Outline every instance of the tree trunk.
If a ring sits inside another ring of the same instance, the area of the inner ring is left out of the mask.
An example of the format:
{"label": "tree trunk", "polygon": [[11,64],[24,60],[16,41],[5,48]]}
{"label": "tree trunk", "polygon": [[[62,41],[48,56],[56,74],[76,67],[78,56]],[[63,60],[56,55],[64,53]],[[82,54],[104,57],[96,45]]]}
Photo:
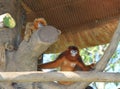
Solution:
{"label": "tree trunk", "polygon": [[[37,71],[37,64],[38,58],[43,52],[47,50],[47,48],[55,42],[56,42],[60,33],[59,32],[55,27],[50,26],[46,26],[37,31],[33,33],[29,41],[21,40],[21,30],[23,25],[24,19],[23,13],[21,9],[22,9],[21,6],[20,0],[1,0],[0,3],[0,14],[9,13],[10,13],[15,20],[17,25],[16,26],[14,29],[6,28],[0,28],[1,29],[0,32],[0,71],[7,71],[5,72],[12,71],[10,72],[15,71]],[[0,83],[0,87],[6,89],[13,89],[13,87],[16,89],[20,88],[21,86],[21,89],[33,89],[33,85],[36,85],[33,83],[11,83],[9,80],[8,82]],[[8,44],[7,47],[13,47],[13,49],[11,50],[6,49],[6,44]],[[9,5],[9,9],[8,7]]]}
{"label": "tree trunk", "polygon": [[[37,64],[38,58],[46,49],[47,51],[47,48],[57,40],[59,33],[59,31],[55,28],[51,26],[47,26],[43,28],[40,28],[42,29],[36,31],[32,36],[29,41],[30,42],[28,42],[24,40],[20,43],[19,48],[16,50],[10,51],[6,51],[6,61],[7,59],[6,65],[6,69],[2,71],[37,71]],[[8,30],[10,30],[9,28]],[[3,31],[5,31],[4,29]]]}
{"label": "tree trunk", "polygon": [[18,50],[16,51],[15,58],[16,64],[20,64],[18,65],[17,66],[17,71],[33,71],[37,70],[37,64],[38,60],[37,60],[40,55],[46,50],[47,50],[48,47],[56,41],[58,37],[57,36],[59,35],[59,31],[57,31],[57,29],[51,26],[46,26],[44,27],[39,30],[38,30],[34,33],[33,34],[30,40],[28,41],[30,42],[24,41],[22,41],[20,45]]}

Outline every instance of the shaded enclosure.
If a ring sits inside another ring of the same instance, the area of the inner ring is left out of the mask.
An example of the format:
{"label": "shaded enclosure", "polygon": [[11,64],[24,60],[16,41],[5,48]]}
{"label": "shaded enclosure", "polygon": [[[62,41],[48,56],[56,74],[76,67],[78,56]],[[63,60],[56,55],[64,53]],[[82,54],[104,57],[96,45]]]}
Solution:
{"label": "shaded enclosure", "polygon": [[[103,71],[106,66],[118,43],[120,39],[119,40],[120,31],[119,33],[120,25],[118,25],[118,24],[120,13],[120,0],[34,0],[1,0],[0,3],[0,15],[6,13],[10,13],[15,20],[16,22],[16,27],[12,29],[4,27],[0,29],[0,71],[9,72],[33,71],[37,71],[37,66],[38,58],[44,53],[49,53],[60,52],[67,48],[70,45],[75,45],[79,47],[80,48],[84,48],[97,45],[104,44],[108,43],[111,41],[111,44],[108,48],[101,60],[100,60],[96,66],[96,70],[93,72]],[[35,83],[31,82],[27,83],[18,83],[9,81],[7,82],[0,83],[0,87],[4,88],[5,89],[15,89],[37,89],[38,85],[42,87],[39,89],[45,89],[49,88],[60,89],[60,87],[64,89],[73,89],[73,88],[77,89],[81,88],[85,88],[89,83],[83,83],[79,84],[79,83],[69,86],[65,87],[58,84],[51,83]],[[28,41],[23,40],[24,32],[27,23],[29,22],[33,22],[34,19],[41,17],[45,18],[48,24],[48,26],[43,27],[40,29],[34,32],[30,38],[30,40]],[[111,40],[111,39],[113,35],[113,39],[112,42]],[[116,34],[113,33],[117,30]],[[6,49],[6,45],[7,43],[7,47]],[[8,48],[12,47],[12,49]],[[77,86],[76,88],[74,87]]]}

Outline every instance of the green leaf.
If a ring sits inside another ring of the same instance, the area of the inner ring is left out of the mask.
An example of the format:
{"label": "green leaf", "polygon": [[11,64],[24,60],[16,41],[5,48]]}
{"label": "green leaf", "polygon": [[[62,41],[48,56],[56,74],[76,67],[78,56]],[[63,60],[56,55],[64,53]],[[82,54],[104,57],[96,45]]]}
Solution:
{"label": "green leaf", "polygon": [[16,22],[15,21],[11,16],[12,15],[8,14],[3,18],[3,22],[4,26],[5,26],[9,28],[14,28],[16,26]]}

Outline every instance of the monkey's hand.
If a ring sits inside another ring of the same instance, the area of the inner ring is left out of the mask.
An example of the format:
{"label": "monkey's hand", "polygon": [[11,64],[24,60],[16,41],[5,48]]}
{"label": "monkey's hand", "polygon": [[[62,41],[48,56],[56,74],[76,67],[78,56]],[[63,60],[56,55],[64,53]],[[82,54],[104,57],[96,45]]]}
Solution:
{"label": "monkey's hand", "polygon": [[91,70],[94,70],[96,65],[97,64],[93,63],[90,65]]}

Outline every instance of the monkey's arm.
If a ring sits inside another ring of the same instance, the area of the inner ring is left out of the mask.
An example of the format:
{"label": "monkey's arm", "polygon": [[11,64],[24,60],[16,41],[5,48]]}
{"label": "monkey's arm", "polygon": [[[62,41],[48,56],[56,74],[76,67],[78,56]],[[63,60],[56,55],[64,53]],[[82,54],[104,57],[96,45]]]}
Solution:
{"label": "monkey's arm", "polygon": [[82,69],[84,71],[89,71],[93,69],[94,69],[95,64],[94,63],[90,65],[85,65],[84,62],[83,62],[81,57],[79,55],[77,66],[79,66],[81,70]]}
{"label": "monkey's arm", "polygon": [[54,61],[50,62],[38,65],[38,68],[47,69],[59,67],[62,61],[62,59],[57,59]]}
{"label": "monkey's arm", "polygon": [[90,68],[84,64],[83,63],[79,63],[78,61],[77,66],[81,68],[80,69],[84,71],[88,71]]}
{"label": "monkey's arm", "polygon": [[47,69],[54,68],[61,66],[61,64],[64,60],[64,56],[65,52],[62,52],[56,59],[55,61],[54,59],[54,61],[43,64],[38,65],[38,69],[39,68]]}

